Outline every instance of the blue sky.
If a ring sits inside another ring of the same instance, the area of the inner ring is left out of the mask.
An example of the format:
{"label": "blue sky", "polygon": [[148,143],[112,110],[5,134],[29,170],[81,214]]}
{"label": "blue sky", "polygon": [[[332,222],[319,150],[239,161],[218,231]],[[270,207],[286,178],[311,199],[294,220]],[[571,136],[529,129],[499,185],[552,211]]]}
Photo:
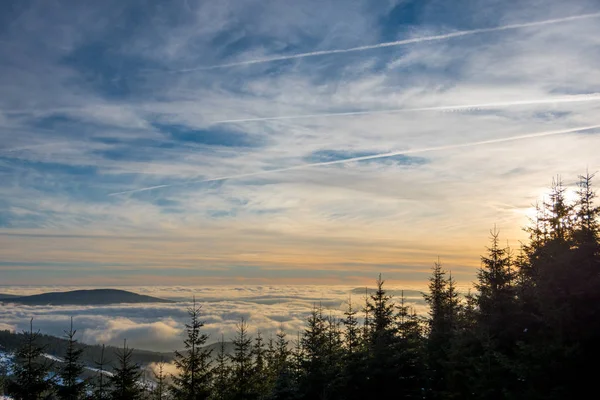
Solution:
{"label": "blue sky", "polygon": [[362,283],[382,272],[393,281],[423,284],[433,261],[439,256],[460,280],[471,281],[490,228],[496,223],[504,239],[517,246],[532,206],[557,173],[571,186],[579,172],[600,170],[600,121],[600,6],[597,1],[450,1],[434,0],[323,1],[253,0],[209,1],[7,1],[0,3],[0,284],[88,284],[327,283]]}

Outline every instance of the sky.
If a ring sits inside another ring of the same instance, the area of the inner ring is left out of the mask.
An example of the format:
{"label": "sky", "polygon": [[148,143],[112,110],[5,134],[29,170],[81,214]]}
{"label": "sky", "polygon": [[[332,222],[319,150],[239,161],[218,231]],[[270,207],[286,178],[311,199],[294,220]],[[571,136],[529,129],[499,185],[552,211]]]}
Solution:
{"label": "sky", "polygon": [[437,257],[461,284],[472,282],[492,227],[500,229],[501,239],[517,249],[534,202],[540,200],[557,174],[573,189],[579,173],[600,171],[600,4],[595,0],[478,0],[314,0],[132,1],[5,0],[0,3],[0,285],[118,286],[123,285],[363,285],[381,274],[396,285],[423,286]]}

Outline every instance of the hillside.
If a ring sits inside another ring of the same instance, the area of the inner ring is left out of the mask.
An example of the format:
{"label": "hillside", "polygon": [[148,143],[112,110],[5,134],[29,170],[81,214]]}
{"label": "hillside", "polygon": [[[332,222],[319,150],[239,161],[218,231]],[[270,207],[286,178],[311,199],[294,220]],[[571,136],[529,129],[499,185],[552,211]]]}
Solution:
{"label": "hillside", "polygon": [[[44,347],[46,353],[55,357],[61,357],[66,353],[67,342],[65,339],[43,334],[40,335],[38,343]],[[142,365],[147,365],[153,362],[158,362],[162,359],[166,362],[172,361],[173,353],[164,353],[134,349],[132,359],[133,361]],[[9,353],[13,352],[20,346],[23,341],[23,333],[16,333],[5,330],[0,332],[0,350]],[[87,345],[81,343],[77,346],[84,349],[82,360],[86,366],[94,366],[94,361],[100,359],[102,348],[100,345]],[[110,361],[109,365],[116,359],[115,354],[118,348],[111,346],[106,346],[105,351],[105,358]]]}
{"label": "hillside", "polygon": [[101,305],[125,303],[171,303],[172,301],[144,295],[137,294],[129,291],[113,289],[93,289],[91,290],[79,290],[63,292],[52,292],[26,296],[17,296],[0,294],[0,302],[30,305]]}
{"label": "hillside", "polygon": [[[174,356],[174,352],[157,352],[146,350],[134,349],[133,350],[132,361],[143,366],[161,361],[167,362],[171,362]],[[60,358],[65,354],[67,346],[67,341],[63,338],[42,334],[39,338],[39,344],[43,346],[48,355]],[[14,351],[22,344],[23,338],[23,333],[16,333],[6,330],[0,330],[0,352],[10,353]],[[78,343],[78,347],[84,349],[82,360],[84,364],[89,367],[93,367],[95,361],[101,358],[102,345],[89,345],[82,343]],[[105,358],[110,361],[108,369],[112,369],[112,362],[116,360],[115,353],[120,349],[113,346],[105,346]],[[214,343],[206,346],[206,348],[212,351],[211,355],[215,358],[220,348],[220,343]],[[234,350],[233,342],[225,342],[225,350],[226,354],[232,354]]]}

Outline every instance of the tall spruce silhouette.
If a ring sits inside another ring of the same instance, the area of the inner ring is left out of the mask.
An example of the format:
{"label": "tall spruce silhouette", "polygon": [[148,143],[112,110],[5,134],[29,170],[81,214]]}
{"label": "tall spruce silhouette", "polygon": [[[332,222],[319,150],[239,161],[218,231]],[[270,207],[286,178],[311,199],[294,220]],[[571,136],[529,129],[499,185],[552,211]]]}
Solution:
{"label": "tall spruce silhouette", "polygon": [[54,391],[54,380],[51,372],[54,364],[44,357],[45,348],[39,344],[40,336],[39,331],[33,331],[33,318],[31,318],[29,331],[22,331],[22,343],[15,353],[13,366],[12,377],[8,384],[8,394],[18,400],[36,400],[51,397]]}
{"label": "tall spruce silhouette", "polygon": [[84,348],[78,346],[78,342],[75,338],[77,331],[73,329],[73,317],[70,318],[70,329],[64,333],[67,341],[67,346],[65,354],[63,358],[63,362],[60,366],[59,375],[61,382],[58,386],[58,395],[60,399],[67,400],[76,400],[83,399],[87,394],[87,382],[82,377],[85,369],[81,360]]}
{"label": "tall spruce silhouette", "polygon": [[188,308],[189,321],[185,324],[186,330],[186,337],[184,340],[184,352],[176,351],[175,356],[174,363],[177,369],[177,374],[172,376],[173,383],[171,387],[172,396],[176,400],[199,400],[208,399],[211,394],[212,375],[211,364],[211,350],[204,348],[209,336],[201,331],[205,323],[200,319],[201,315],[201,306],[197,304],[194,296],[192,306]]}
{"label": "tall spruce silhouette", "polygon": [[116,364],[113,368],[112,375],[110,378],[111,385],[110,394],[110,400],[141,400],[143,393],[141,385],[142,371],[139,364],[133,362],[132,358],[133,354],[133,350],[127,346],[127,341],[124,339],[123,347],[115,352]]}

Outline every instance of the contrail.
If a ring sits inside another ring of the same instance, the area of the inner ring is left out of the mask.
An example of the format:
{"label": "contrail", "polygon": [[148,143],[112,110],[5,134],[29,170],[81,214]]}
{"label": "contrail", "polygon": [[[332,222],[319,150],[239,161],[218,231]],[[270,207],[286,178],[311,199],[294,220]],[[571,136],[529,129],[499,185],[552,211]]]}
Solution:
{"label": "contrail", "polygon": [[0,149],[0,152],[13,152],[32,149],[35,148],[52,146],[57,145],[68,144],[71,142],[64,141],[62,142],[53,142],[38,144],[26,145],[17,147]]}
{"label": "contrail", "polygon": [[561,18],[525,23],[507,25],[494,27],[460,31],[445,34],[421,37],[361,46],[343,49],[337,49],[317,51],[288,55],[268,57],[259,59],[250,60],[219,64],[208,66],[176,70],[166,72],[181,73],[217,69],[273,62],[287,60],[328,55],[363,51],[367,50],[398,46],[406,45],[415,43],[437,41],[483,33],[503,31],[554,24],[559,23],[600,17],[600,13],[591,13]]}
{"label": "contrail", "polygon": [[208,124],[213,125],[235,123],[257,122],[285,120],[338,117],[343,116],[351,116],[389,114],[407,112],[436,111],[457,111],[473,109],[500,107],[518,106],[523,105],[550,104],[576,102],[600,101],[600,93],[589,93],[591,94],[574,95],[552,98],[515,101],[497,102],[474,104],[440,106],[375,110],[345,112],[308,114],[281,116],[232,119],[213,121]]}
{"label": "contrail", "polygon": [[323,162],[305,164],[275,169],[239,174],[218,177],[171,184],[166,184],[112,193],[107,195],[111,196],[124,195],[170,187],[186,185],[196,183],[205,183],[265,175],[289,171],[354,162],[385,158],[401,155],[447,150],[493,144],[556,135],[576,132],[600,128],[600,124],[568,129],[541,132],[514,136],[503,138],[463,143],[459,144],[429,147],[390,152]]}

